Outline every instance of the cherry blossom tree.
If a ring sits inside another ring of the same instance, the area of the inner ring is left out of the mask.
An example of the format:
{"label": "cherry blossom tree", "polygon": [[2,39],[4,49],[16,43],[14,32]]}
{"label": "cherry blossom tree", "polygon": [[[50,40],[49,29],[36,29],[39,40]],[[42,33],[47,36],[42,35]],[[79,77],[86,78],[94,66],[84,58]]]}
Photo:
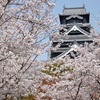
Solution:
{"label": "cherry blossom tree", "polygon": [[[57,27],[56,21],[56,17],[55,19],[52,13],[52,10],[54,6],[54,4],[49,2],[48,0],[4,0],[6,1],[0,0],[0,99],[5,99],[5,97],[10,97],[8,96],[15,97],[19,97],[25,95],[32,94],[35,90],[33,84],[36,84],[34,83],[35,77],[35,70],[39,69],[38,68],[38,61],[36,60],[38,56],[47,51],[49,48],[48,46],[51,44],[52,40],[48,41],[46,37],[50,37],[51,33],[56,34],[58,26]],[[40,79],[36,78],[37,81]],[[39,76],[40,78],[43,76]]]}
{"label": "cherry blossom tree", "polygon": [[[57,59],[44,62],[41,62],[37,61],[37,57],[45,52],[46,52],[52,48],[49,48],[53,38],[48,41],[46,37],[50,37],[52,33],[54,38],[59,32],[58,25],[56,24],[56,20],[52,14],[52,10],[54,6],[54,4],[50,3],[49,0],[4,0],[6,1],[0,0],[0,100],[5,100],[5,98],[9,98],[21,100],[23,98],[28,96],[34,100],[99,100],[100,98],[100,40],[99,36],[95,38],[93,38],[93,43],[89,44],[85,44],[84,48],[80,46],[77,50],[79,54],[78,56],[73,59],[66,55],[66,57],[61,59]],[[61,44],[59,43],[60,44],[56,46],[58,47]],[[55,50],[55,48],[52,49]]]}
{"label": "cherry blossom tree", "polygon": [[[50,78],[49,77],[47,82],[47,80],[44,81],[46,81],[44,85],[42,85],[41,89],[43,89],[42,91],[42,93],[44,89],[44,91],[48,91],[44,94],[46,94],[46,96],[50,96],[51,97],[55,100],[99,100],[100,98],[100,37],[95,37],[97,38],[93,38],[93,43],[89,44],[86,43],[84,47],[81,47],[81,46],[77,49],[79,54],[78,56],[73,59],[69,59],[71,58],[67,56],[64,58],[60,59],[56,59],[50,62],[46,63],[44,69],[41,71],[45,74],[52,77],[52,79]],[[45,87],[48,86],[47,88]],[[41,83],[43,84],[43,82]],[[49,81],[49,85],[48,83]]]}

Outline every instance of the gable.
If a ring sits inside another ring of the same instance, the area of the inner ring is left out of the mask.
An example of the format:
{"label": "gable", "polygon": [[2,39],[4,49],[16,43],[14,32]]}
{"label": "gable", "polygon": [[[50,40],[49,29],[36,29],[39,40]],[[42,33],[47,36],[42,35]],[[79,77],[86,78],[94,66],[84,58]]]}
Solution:
{"label": "gable", "polygon": [[87,37],[91,37],[87,34],[90,34],[84,30],[80,28],[75,25],[70,29],[70,30],[65,33],[67,35],[71,35],[69,34],[74,35],[76,35],[73,33],[76,33],[78,35],[86,35]]}
{"label": "gable", "polygon": [[56,58],[60,59],[64,57],[69,54],[69,53],[75,51],[73,52],[77,52],[77,48],[79,48],[77,44],[73,44],[70,49],[65,51],[53,59],[58,59]]}

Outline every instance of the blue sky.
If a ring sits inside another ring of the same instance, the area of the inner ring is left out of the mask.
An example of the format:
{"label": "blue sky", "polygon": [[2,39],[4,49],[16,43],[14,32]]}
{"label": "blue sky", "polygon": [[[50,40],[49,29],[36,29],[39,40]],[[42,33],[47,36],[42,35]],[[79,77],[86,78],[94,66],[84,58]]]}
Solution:
{"label": "blue sky", "polygon": [[[69,8],[70,7],[79,7],[83,6],[84,3],[85,5],[86,11],[89,12],[90,12],[90,20],[91,26],[93,26],[96,31],[100,31],[100,26],[99,28],[96,22],[96,18],[98,21],[100,18],[100,0],[56,0],[56,4],[54,10],[54,12],[53,12],[55,16],[58,16],[58,14],[62,13],[63,7],[64,5]],[[51,0],[51,1],[55,1],[55,0]]]}

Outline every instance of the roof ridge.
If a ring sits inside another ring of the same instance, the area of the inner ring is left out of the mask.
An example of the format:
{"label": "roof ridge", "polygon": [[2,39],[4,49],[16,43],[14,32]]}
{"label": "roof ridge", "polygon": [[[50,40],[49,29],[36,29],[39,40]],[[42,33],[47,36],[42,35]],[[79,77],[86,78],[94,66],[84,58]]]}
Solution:
{"label": "roof ridge", "polygon": [[86,9],[83,7],[72,7],[66,8],[66,7],[63,9]]}

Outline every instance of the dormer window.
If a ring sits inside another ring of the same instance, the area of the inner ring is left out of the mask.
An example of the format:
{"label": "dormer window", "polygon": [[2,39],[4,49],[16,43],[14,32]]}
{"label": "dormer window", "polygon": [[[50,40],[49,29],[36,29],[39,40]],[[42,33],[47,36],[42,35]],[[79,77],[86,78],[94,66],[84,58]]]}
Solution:
{"label": "dormer window", "polygon": [[67,16],[66,20],[69,20],[73,18],[75,19],[76,18],[82,20],[83,18],[83,17],[76,15],[72,15],[68,17]]}
{"label": "dormer window", "polygon": [[79,23],[83,23],[83,19],[74,18],[70,18],[72,19],[66,20],[66,24],[72,24]]}

